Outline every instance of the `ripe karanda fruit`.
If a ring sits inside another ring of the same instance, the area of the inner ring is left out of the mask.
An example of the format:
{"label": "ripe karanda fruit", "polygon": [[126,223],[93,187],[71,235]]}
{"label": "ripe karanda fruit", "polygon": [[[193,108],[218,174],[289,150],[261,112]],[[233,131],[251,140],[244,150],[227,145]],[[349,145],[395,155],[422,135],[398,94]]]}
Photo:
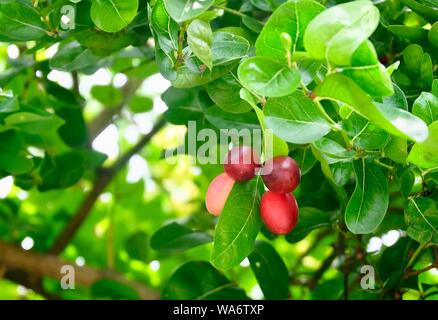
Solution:
{"label": "ripe karanda fruit", "polygon": [[290,157],[286,156],[278,156],[266,161],[261,172],[264,183],[269,190],[273,192],[282,194],[291,192],[296,189],[296,188],[300,182],[301,176],[299,167],[295,160]]}
{"label": "ripe karanda fruit", "polygon": [[296,225],[298,217],[298,206],[295,197],[289,193],[281,194],[268,191],[262,195],[260,206],[260,212],[262,220],[268,229],[275,234],[282,235],[289,233]]}
{"label": "ripe karanda fruit", "polygon": [[223,209],[228,196],[233,188],[235,181],[231,178],[224,172],[213,179],[208,188],[206,195],[205,201],[207,209],[209,213],[215,216],[219,216]]}
{"label": "ripe karanda fruit", "polygon": [[254,177],[260,165],[260,158],[257,152],[252,148],[248,146],[243,145],[234,148],[230,150],[225,158],[224,163],[224,169],[227,174],[233,179],[238,182],[242,182],[250,180]]}

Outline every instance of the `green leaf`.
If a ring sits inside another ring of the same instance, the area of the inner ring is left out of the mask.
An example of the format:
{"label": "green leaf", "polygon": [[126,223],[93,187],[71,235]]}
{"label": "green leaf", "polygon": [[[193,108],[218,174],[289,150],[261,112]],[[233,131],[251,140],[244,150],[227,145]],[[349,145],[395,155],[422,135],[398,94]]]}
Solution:
{"label": "green leaf", "polygon": [[166,8],[170,15],[176,22],[181,23],[181,22],[193,19],[197,17],[210,8],[213,4],[215,0],[164,0]]}
{"label": "green leaf", "polygon": [[4,3],[0,3],[0,34],[14,41],[27,41],[40,39],[47,34],[46,28],[42,21],[40,16],[36,9],[29,4],[26,4],[15,1],[14,2]]}
{"label": "green leaf", "polygon": [[163,93],[161,98],[165,102],[168,107],[168,109],[165,114],[166,120],[173,124],[180,125],[187,125],[187,121],[195,121],[199,120],[204,117],[203,112],[197,101],[197,93],[193,90],[184,90],[171,87]]}
{"label": "green leaf", "polygon": [[259,213],[259,203],[263,184],[260,177],[258,176],[251,181],[244,183],[236,183],[233,188],[225,204],[223,211],[220,216],[215,230],[214,243],[211,259],[212,264],[219,269],[229,269],[237,265],[250,254],[254,247],[254,243],[261,227],[261,219]]}
{"label": "green leaf", "polygon": [[147,261],[148,253],[148,245],[149,239],[146,233],[142,232],[143,231],[139,231],[134,233],[127,238],[125,242],[125,248],[130,257],[130,258],[142,261]]}
{"label": "green leaf", "polygon": [[122,102],[123,96],[121,90],[116,88],[111,85],[97,85],[92,87],[91,92],[91,96],[98,101],[106,107],[117,107]]}
{"label": "green leaf", "polygon": [[93,0],[91,8],[91,18],[95,25],[102,30],[106,32],[117,32],[121,30],[130,24],[134,19],[137,14],[139,4],[139,0]]}
{"label": "green leaf", "polygon": [[213,64],[216,65],[224,64],[241,58],[247,55],[250,45],[248,41],[244,38],[238,35],[228,32],[221,32],[214,32],[213,36],[212,53]]}
{"label": "green leaf", "polygon": [[201,20],[193,20],[190,24],[187,29],[187,41],[189,46],[192,50],[195,55],[211,70],[213,66],[212,55],[212,51],[211,47],[213,42],[213,34],[209,23]]}
{"label": "green leaf", "polygon": [[177,223],[172,223],[165,226],[160,229],[152,236],[150,244],[153,249],[161,252],[168,253],[179,253],[200,245],[207,243],[212,241],[212,237],[206,233],[198,231],[194,231],[184,226]]}
{"label": "green leaf", "polygon": [[[266,23],[256,41],[256,51],[258,56],[265,56],[277,59],[285,64],[287,63],[287,52],[292,53],[297,50],[304,50],[303,41],[304,31],[311,20],[326,8],[314,0],[295,0],[283,4],[275,10]],[[287,33],[292,40],[292,46],[289,48],[285,48],[281,40],[281,33]]]}
{"label": "green leaf", "polygon": [[332,222],[330,214],[322,211],[318,209],[309,207],[305,207],[299,209],[299,217],[298,222],[294,229],[290,233],[286,235],[286,240],[290,243],[295,243],[303,239],[312,231],[316,229],[326,227],[330,227]]}
{"label": "green leaf", "polygon": [[427,39],[428,31],[425,29],[420,27],[416,27],[401,25],[388,25],[390,26],[386,26],[386,28],[400,38],[411,42],[416,42],[420,43]]}
{"label": "green leaf", "polygon": [[404,198],[408,198],[411,192],[415,182],[415,175],[413,171],[411,170],[408,170],[404,171],[400,178],[400,191],[402,195]]}
{"label": "green leaf", "polygon": [[163,289],[162,294],[162,299],[169,300],[210,300],[235,299],[242,300],[247,298],[244,291],[231,282],[222,274],[208,263],[203,261],[191,261],[178,268],[172,275]]}
{"label": "green leaf", "polygon": [[378,165],[368,162],[363,158],[354,162],[354,169],[356,177],[356,187],[347,205],[345,212],[345,221],[349,230],[355,234],[367,234],[373,232],[382,222],[387,210],[389,201],[389,190],[386,176]]}
{"label": "green leaf", "polygon": [[[4,128],[9,129],[13,128],[27,133],[36,134],[43,134],[46,132],[57,130],[64,122],[61,118],[56,115],[52,114],[42,115],[34,113],[28,112],[18,112],[9,116],[4,119]],[[0,130],[2,129],[0,125]]]}
{"label": "green leaf", "polygon": [[316,163],[317,161],[312,152],[311,148],[307,147],[308,148],[298,148],[292,151],[292,156],[297,162],[299,164],[301,175],[304,175],[311,170]]}
{"label": "green leaf", "polygon": [[207,109],[205,113],[205,118],[212,124],[219,129],[235,129],[239,130],[244,129],[260,129],[259,124],[256,117],[253,113],[231,114],[222,110],[216,106],[212,106]]}
{"label": "green leaf", "polygon": [[130,110],[134,113],[142,113],[151,111],[153,108],[154,103],[152,99],[153,98],[147,97],[149,96],[136,95],[130,100],[128,105]]}
{"label": "green leaf", "polygon": [[432,47],[438,48],[438,21],[433,24],[431,29],[429,31],[428,36],[428,40]]}
{"label": "green leaf", "polygon": [[78,43],[74,41],[67,44],[59,49],[57,53],[50,59],[50,68],[63,71],[73,71],[96,65],[101,61],[101,57],[94,55],[91,50],[86,48],[82,46]]}
{"label": "green leaf", "polygon": [[329,133],[331,129],[330,125],[320,114],[316,105],[310,99],[306,97],[299,91],[290,96],[281,98],[272,98],[268,100],[264,109],[266,122],[267,126],[273,130],[274,134],[288,142],[299,144],[304,144],[313,142]]}
{"label": "green leaf", "polygon": [[94,298],[105,299],[128,300],[139,300],[140,298],[136,290],[131,287],[127,285],[111,279],[100,279],[94,283],[91,287],[91,293]]}
{"label": "green leaf", "polygon": [[359,0],[334,6],[324,11],[309,23],[304,35],[304,45],[308,53],[316,59],[321,60],[327,60],[335,65],[346,66],[350,65],[352,55],[357,49],[374,31],[378,25],[379,21],[379,10],[375,7],[371,1],[363,0]]}
{"label": "green leaf", "polygon": [[279,97],[288,95],[295,91],[299,84],[300,80],[300,73],[295,69],[291,69],[273,59],[265,57],[253,57],[243,61],[239,66],[238,71],[238,76],[243,86],[259,95],[271,97]]}
{"label": "green leaf", "polygon": [[273,299],[278,300],[283,299],[287,299],[289,295],[289,274],[285,264],[281,257],[271,245],[266,242],[261,241],[257,241],[253,252],[248,257],[251,267],[264,295],[265,299]]}
{"label": "green leaf", "polygon": [[408,226],[407,231],[408,236],[417,241],[423,243],[433,242],[434,243],[438,243],[438,206],[435,200],[421,197],[419,198],[411,198],[405,210],[405,220]]}
{"label": "green leaf", "polygon": [[213,81],[225,75],[235,67],[234,62],[229,64],[219,65],[214,67],[210,72],[198,73],[194,73],[187,68],[187,66],[182,67],[177,70],[177,75],[176,79],[172,81],[172,85],[177,88],[190,88],[203,85]]}
{"label": "green leaf", "polygon": [[391,79],[386,69],[379,61],[373,44],[369,41],[365,41],[353,54],[351,61],[351,67],[345,67],[341,69],[343,73],[352,79],[367,93],[374,97],[389,96],[393,96],[394,91]]}
{"label": "green leaf", "polygon": [[401,1],[415,12],[429,20],[429,21],[434,22],[438,20],[438,8],[435,2],[435,6],[421,4],[417,1],[413,0],[401,0]]}
{"label": "green leaf", "polygon": [[421,94],[415,101],[412,108],[412,113],[420,118],[428,125],[432,124],[433,122],[438,120],[438,98],[432,94],[427,92],[422,92]]}
{"label": "green leaf", "polygon": [[335,141],[331,139],[323,137],[314,142],[313,141],[313,146],[320,151],[324,155],[326,159],[329,164],[335,163],[341,161],[347,161],[352,159],[356,156],[356,152],[352,150],[348,150],[341,145]]}
{"label": "green leaf", "polygon": [[387,157],[393,161],[400,164],[406,164],[407,162],[408,153],[407,148],[407,140],[403,138],[395,136],[391,136],[388,142],[384,147],[383,150],[385,157]]}
{"label": "green leaf", "polygon": [[19,105],[16,97],[9,97],[0,95],[0,114],[3,113],[7,113],[16,111],[19,109]]}
{"label": "green leaf", "polygon": [[32,169],[34,165],[32,160],[27,157],[26,147],[23,140],[19,134],[12,130],[4,132],[0,132],[0,172],[5,171],[12,174],[23,174],[28,172]]}
{"label": "green leaf", "polygon": [[411,247],[409,242],[409,238],[401,238],[396,244],[392,246],[385,249],[382,254],[379,262],[377,266],[379,274],[386,288],[396,288],[402,279],[405,271],[405,267],[408,260],[408,255]]}
{"label": "green leaf", "polygon": [[345,104],[361,115],[385,130],[392,134],[416,141],[424,141],[428,135],[428,130],[426,124],[419,118],[404,110],[383,104],[373,103],[372,99],[362,91],[354,81],[340,74],[332,74],[325,79],[317,88],[315,92],[319,99],[327,99],[336,101]]}
{"label": "green leaf", "polygon": [[378,127],[373,123],[368,121],[353,111],[350,116],[344,121],[343,126],[347,133],[350,138],[351,142],[355,145],[361,148],[370,150],[375,149],[379,149],[386,145],[391,135],[384,130]]}
{"label": "green leaf", "polygon": [[434,121],[429,127],[429,136],[426,141],[420,143],[416,143],[412,148],[410,152],[408,157],[408,161],[422,168],[432,168],[438,166],[438,121]]}
{"label": "green leaf", "polygon": [[208,93],[208,94],[215,104],[225,111],[231,113],[243,113],[247,112],[251,110],[251,105],[245,101],[241,99],[239,94],[241,87],[232,75],[227,75],[207,84],[206,88]]}

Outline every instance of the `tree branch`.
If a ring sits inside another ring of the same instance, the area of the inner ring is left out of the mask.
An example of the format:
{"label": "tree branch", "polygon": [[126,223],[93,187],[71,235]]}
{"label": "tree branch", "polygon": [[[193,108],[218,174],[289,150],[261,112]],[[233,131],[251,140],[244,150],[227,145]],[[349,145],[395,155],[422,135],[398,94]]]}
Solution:
{"label": "tree branch", "polygon": [[[6,272],[5,277],[15,282],[20,279],[19,273],[29,274],[36,278],[44,277],[48,277],[60,280],[64,275],[60,272],[62,267],[66,265],[70,265],[74,267],[75,273],[75,284],[88,287],[100,279],[111,279],[132,287],[138,293],[140,298],[147,300],[159,299],[159,294],[153,290],[140,283],[126,279],[120,274],[110,270],[101,270],[89,267],[81,267],[75,266],[71,263],[60,259],[54,255],[46,254],[41,254],[24,250],[17,246],[2,242],[0,242],[0,265],[4,265],[9,270],[14,270]],[[27,283],[21,283],[31,289],[35,289],[32,285],[32,280],[25,276]],[[35,292],[41,292],[41,288],[36,288]],[[49,298],[56,298],[54,295]]]}
{"label": "tree branch", "polygon": [[102,169],[99,170],[97,179],[92,189],[77,210],[73,217],[63,231],[55,241],[52,247],[49,251],[49,253],[56,255],[62,252],[64,249],[72,239],[81,225],[87,217],[99,196],[111,182],[119,170],[124,167],[132,156],[139,152],[166,123],[162,117],[149,133],[145,135],[128,151],[117,160],[111,167]]}

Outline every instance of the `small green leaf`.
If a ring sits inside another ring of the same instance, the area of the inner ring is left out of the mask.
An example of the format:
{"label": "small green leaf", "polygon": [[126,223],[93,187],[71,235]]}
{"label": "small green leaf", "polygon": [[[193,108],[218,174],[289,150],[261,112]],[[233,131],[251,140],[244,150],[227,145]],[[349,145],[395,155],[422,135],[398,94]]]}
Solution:
{"label": "small green leaf", "polygon": [[320,151],[324,155],[326,159],[329,164],[335,163],[341,161],[351,160],[352,158],[356,156],[356,152],[352,150],[348,150],[334,140],[323,137],[314,142],[313,141],[313,146]]}
{"label": "small green leaf", "polygon": [[345,212],[345,221],[349,230],[355,234],[367,234],[373,232],[382,222],[387,210],[389,201],[389,191],[387,179],[381,168],[378,165],[368,162],[363,158],[354,162],[354,169],[356,177],[356,187],[347,205]]}
{"label": "small green leaf", "polygon": [[253,57],[243,61],[239,66],[238,71],[238,76],[243,86],[259,95],[270,97],[280,97],[288,95],[295,91],[299,84],[300,80],[300,73],[295,69],[291,69],[275,60],[265,57]]}
{"label": "small green leaf", "polygon": [[247,55],[250,45],[248,41],[243,37],[234,34],[229,32],[218,31],[213,34],[212,54],[213,64],[216,65],[224,64],[241,58]]}
{"label": "small green leaf", "polygon": [[247,112],[251,110],[251,105],[245,101],[240,98],[240,91],[241,87],[234,77],[230,75],[227,75],[207,84],[206,88],[209,95],[215,104],[225,111],[231,113],[243,113]]}
{"label": "small green leaf", "polygon": [[420,143],[416,143],[412,148],[410,152],[408,157],[408,161],[422,168],[432,168],[438,166],[438,121],[434,121],[429,127],[429,136],[426,141]]}
{"label": "small green leaf", "polygon": [[139,0],[93,0],[91,8],[91,18],[96,26],[106,32],[117,32],[121,30],[130,24],[134,19],[137,14],[139,4]]}
{"label": "small green leaf", "polygon": [[[319,3],[311,0],[297,0],[287,2],[278,7],[270,17],[266,23],[256,41],[256,51],[258,56],[264,56],[276,59],[286,64],[288,61],[287,57],[288,51],[292,53],[297,50],[303,50],[303,41],[304,31],[311,20],[326,8]],[[281,33],[287,33],[292,40],[291,48],[284,48],[281,39]]]}
{"label": "small green leaf", "polygon": [[194,231],[182,225],[176,223],[172,223],[165,226],[160,229],[152,236],[150,244],[153,249],[161,252],[168,253],[177,253],[185,251],[192,248],[212,241],[212,237],[206,233],[198,231]]}
{"label": "small green leaf", "polygon": [[191,88],[203,85],[213,81],[225,75],[235,67],[236,63],[231,63],[215,66],[210,72],[198,73],[194,73],[186,66],[181,67],[177,71],[176,79],[172,81],[172,85],[176,88]]}
{"label": "small green leaf", "polygon": [[299,164],[301,175],[304,175],[311,170],[316,163],[317,161],[312,152],[311,148],[307,147],[305,148],[298,148],[292,151],[292,156],[297,162]]}
{"label": "small green leaf", "polygon": [[64,122],[61,118],[56,115],[52,114],[41,115],[39,114],[28,112],[18,112],[11,115],[4,119],[4,127],[9,129],[10,128],[16,129],[22,131],[33,134],[43,134],[46,132],[57,130]]}
{"label": "small green leaf", "polygon": [[201,20],[193,20],[190,24],[187,29],[187,41],[189,46],[192,50],[195,55],[210,69],[212,69],[213,65],[212,51],[211,47],[213,42],[213,34],[209,23]]}
{"label": "small green leaf", "polygon": [[407,162],[408,153],[407,148],[407,140],[404,138],[399,137],[395,136],[391,136],[388,142],[384,147],[383,149],[384,155],[393,161],[400,164],[406,164]]}
{"label": "small green leaf", "polygon": [[7,113],[16,111],[19,109],[19,105],[16,97],[9,97],[0,95],[0,113]]}
{"label": "small green leaf", "polygon": [[105,106],[109,108],[119,106],[123,99],[123,96],[121,90],[116,88],[111,85],[95,85],[97,86],[93,86],[91,90],[91,94],[93,97],[95,99]]}
{"label": "small green leaf", "polygon": [[169,279],[162,292],[162,299],[167,300],[210,300],[235,299],[240,300],[247,299],[244,291],[231,282],[222,274],[208,263],[203,261],[192,261],[183,265],[176,270]]}
{"label": "small green leaf", "polygon": [[299,144],[304,144],[313,142],[329,133],[331,129],[330,125],[321,115],[312,100],[306,97],[301,92],[297,92],[290,96],[281,98],[272,98],[268,100],[264,110],[266,122],[267,126],[273,130],[274,134],[288,142]]}
{"label": "small green leaf", "polygon": [[127,238],[125,242],[125,248],[130,257],[130,258],[142,261],[147,261],[148,253],[148,245],[149,239],[146,233],[142,232],[143,231],[139,231],[134,233]]}
{"label": "small green leaf", "polygon": [[23,174],[28,172],[32,169],[34,165],[32,160],[27,157],[26,147],[22,138],[18,133],[13,130],[10,130],[5,132],[0,132],[0,171],[5,171],[12,174]]}
{"label": "small green leaf", "polygon": [[438,243],[438,206],[435,200],[421,197],[419,198],[410,198],[408,205],[405,209],[405,219],[408,226],[407,231],[408,236],[417,241],[423,243],[431,242]]}
{"label": "small green leaf", "polygon": [[287,299],[289,295],[289,275],[285,263],[281,257],[271,245],[266,242],[261,241],[257,241],[253,252],[248,257],[252,269],[264,295],[265,299],[273,299],[278,300],[283,299]]}
{"label": "small green leaf", "polygon": [[244,183],[236,183],[233,188],[225,204],[223,211],[220,216],[215,232],[213,252],[212,251],[211,261],[214,266],[219,269],[229,269],[237,265],[250,254],[254,247],[254,243],[261,227],[261,219],[259,213],[259,203],[263,184],[260,177],[258,176],[251,181]]}
{"label": "small green leaf", "polygon": [[299,217],[298,222],[294,229],[290,233],[286,235],[286,240],[290,243],[295,243],[303,239],[312,231],[319,228],[327,227],[331,226],[331,217],[329,213],[320,210],[315,208],[308,207],[304,207],[299,209]]}
{"label": "small green leaf", "polygon": [[166,8],[170,15],[176,22],[181,23],[181,22],[193,19],[197,17],[210,8],[213,4],[215,0],[164,0]]}
{"label": "small green leaf", "polygon": [[130,101],[128,105],[130,110],[135,113],[142,113],[151,111],[153,108],[154,101],[153,103],[153,99],[147,96],[135,95]]}
{"label": "small green leaf", "polygon": [[429,126],[433,122],[438,120],[438,98],[432,94],[427,92],[423,92],[415,101],[412,108],[412,113],[420,118]]}
{"label": "small green leaf", "polygon": [[359,0],[333,6],[321,13],[309,23],[304,35],[304,45],[308,53],[316,59],[321,60],[326,60],[336,65],[342,66],[346,66],[350,65],[352,55],[357,49],[374,31],[378,25],[379,21],[379,10],[375,7],[371,1],[363,0]]}

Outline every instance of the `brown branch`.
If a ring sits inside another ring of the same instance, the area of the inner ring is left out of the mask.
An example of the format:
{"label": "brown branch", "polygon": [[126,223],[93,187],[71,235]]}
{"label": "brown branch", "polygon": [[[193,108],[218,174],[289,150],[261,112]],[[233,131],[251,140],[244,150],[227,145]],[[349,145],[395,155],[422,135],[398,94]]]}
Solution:
{"label": "brown branch", "polygon": [[438,268],[438,263],[434,263],[424,268],[417,270],[408,271],[405,276],[406,278],[421,274],[435,268]]}
{"label": "brown branch", "polygon": [[72,239],[81,225],[87,217],[99,196],[111,182],[119,170],[125,166],[131,157],[140,151],[165,124],[165,120],[161,118],[149,133],[145,135],[128,151],[117,160],[111,167],[99,170],[98,173],[97,179],[92,189],[77,210],[73,217],[63,231],[55,241],[52,247],[49,251],[49,253],[56,255],[62,252],[64,249]]}
{"label": "brown branch", "polygon": [[[90,267],[81,267],[75,266],[71,263],[60,259],[57,256],[48,254],[42,254],[24,250],[17,246],[2,242],[0,242],[0,264],[5,266],[10,271],[6,272],[5,277],[13,281],[21,280],[20,273],[27,275],[31,275],[36,278],[48,277],[60,280],[65,275],[60,272],[62,267],[66,265],[70,265],[74,268],[75,272],[74,276],[75,284],[88,287],[100,279],[109,279],[120,282],[133,288],[139,295],[141,299],[149,300],[158,299],[160,295],[153,290],[144,286],[143,284],[133,281],[127,279],[120,274],[110,270],[101,270]],[[24,277],[28,283],[21,283],[32,289],[32,281],[28,277]],[[36,292],[41,291],[41,288],[36,288]],[[50,298],[56,298],[58,297],[51,295]],[[45,292],[44,296],[49,296]]]}

